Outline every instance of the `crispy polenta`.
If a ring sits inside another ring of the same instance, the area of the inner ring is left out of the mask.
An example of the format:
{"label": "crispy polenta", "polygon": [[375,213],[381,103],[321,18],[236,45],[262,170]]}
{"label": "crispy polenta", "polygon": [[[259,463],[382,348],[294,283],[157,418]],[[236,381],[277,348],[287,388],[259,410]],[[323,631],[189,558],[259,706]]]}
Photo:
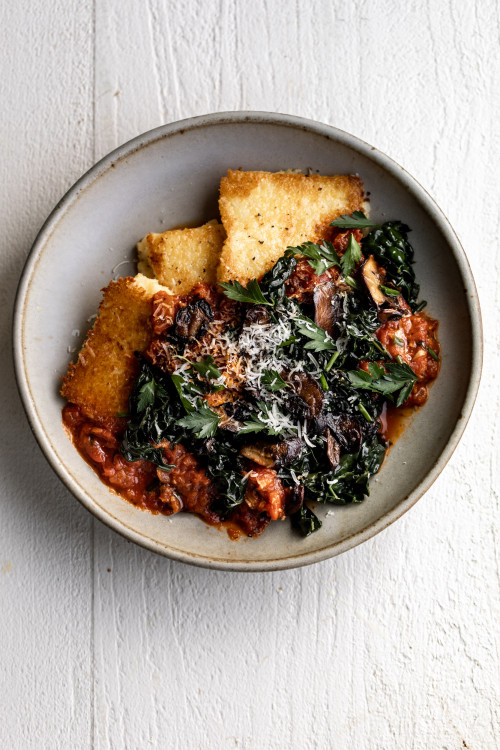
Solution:
{"label": "crispy polenta", "polygon": [[160,283],[180,294],[188,293],[195,283],[203,281],[211,284],[216,283],[216,272],[225,235],[222,225],[214,220],[200,227],[166,231],[161,234],[148,234],[137,246],[139,260],[138,267],[140,272],[147,276],[156,277]]}
{"label": "crispy polenta", "polygon": [[61,394],[71,403],[78,405],[87,417],[98,420],[110,416],[115,416],[128,410],[128,398],[138,371],[138,364],[133,352],[145,350],[150,342],[152,334],[150,319],[152,312],[152,298],[155,293],[163,289],[156,281],[138,274],[135,278],[127,277],[113,281],[105,288],[98,316],[93,327],[89,332],[75,364],[70,364],[62,385]]}
{"label": "crispy polenta", "polygon": [[249,172],[229,170],[227,176],[221,179],[219,205],[222,223],[227,236],[222,251],[217,274],[219,281],[237,280],[243,283],[252,278],[258,278],[273,266],[282,255],[287,246],[295,246],[307,241],[317,241],[325,238],[330,222],[342,214],[362,209],[363,203],[363,186],[359,177],[352,175],[321,176],[292,173]]}

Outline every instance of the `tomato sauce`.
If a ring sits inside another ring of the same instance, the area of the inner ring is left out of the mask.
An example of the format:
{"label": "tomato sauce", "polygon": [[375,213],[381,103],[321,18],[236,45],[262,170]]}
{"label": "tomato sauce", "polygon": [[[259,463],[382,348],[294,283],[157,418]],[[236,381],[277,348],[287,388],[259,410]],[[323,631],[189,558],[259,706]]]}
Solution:
{"label": "tomato sauce", "polygon": [[[103,483],[141,509],[168,516],[181,511],[194,513],[208,524],[226,528],[231,538],[237,538],[241,535],[259,536],[271,520],[270,516],[263,512],[263,505],[252,508],[245,503],[235,508],[227,519],[222,517],[211,508],[218,495],[215,486],[195,457],[181,445],[170,446],[166,441],[162,446],[165,463],[175,465],[169,472],[163,471],[144,459],[129,463],[120,452],[121,441],[126,425],[126,418],[107,419],[97,422],[86,417],[78,405],[68,404],[63,410],[63,422],[81,456],[96,471]],[[264,503],[264,494],[259,497]]]}
{"label": "tomato sauce", "polygon": [[418,313],[404,316],[399,319],[386,321],[376,332],[377,337],[393,359],[400,357],[414,372],[417,376],[418,380],[404,406],[422,406],[428,399],[428,385],[437,377],[440,367],[440,348],[437,336],[438,322],[423,313]]}
{"label": "tomato sauce", "polygon": [[385,403],[382,410],[379,420],[381,425],[380,434],[385,441],[388,447],[391,447],[402,434],[405,428],[409,418],[413,415],[414,411],[413,407],[396,407]]}

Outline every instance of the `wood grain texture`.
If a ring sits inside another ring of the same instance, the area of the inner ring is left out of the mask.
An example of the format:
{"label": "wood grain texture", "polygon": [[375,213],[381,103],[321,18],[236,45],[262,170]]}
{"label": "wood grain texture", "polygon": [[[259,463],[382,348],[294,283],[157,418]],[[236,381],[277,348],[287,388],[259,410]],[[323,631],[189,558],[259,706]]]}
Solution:
{"label": "wood grain texture", "polygon": [[[436,484],[406,517],[372,540],[336,559],[302,570],[250,576],[206,571],[172,563],[131,545],[90,518],[52,474],[32,439],[17,398],[11,366],[4,360],[1,379],[0,510],[1,744],[9,748],[166,748],[170,750],[296,748],[492,750],[500,744],[498,649],[499,596],[498,513],[500,396],[495,378],[500,369],[498,219],[499,126],[498,5],[492,0],[397,4],[393,0],[313,2],[203,0],[48,0],[44,3],[8,0],[1,6],[2,115],[0,300],[9,311],[22,264],[39,227],[59,197],[93,161],[138,133],[172,120],[216,110],[253,109],[288,112],[332,123],[372,143],[401,163],[430,191],[452,222],[467,251],[480,292],[487,344],[483,380],[476,408],[459,448]],[[10,316],[4,312],[0,324],[2,349],[10,349]]]}

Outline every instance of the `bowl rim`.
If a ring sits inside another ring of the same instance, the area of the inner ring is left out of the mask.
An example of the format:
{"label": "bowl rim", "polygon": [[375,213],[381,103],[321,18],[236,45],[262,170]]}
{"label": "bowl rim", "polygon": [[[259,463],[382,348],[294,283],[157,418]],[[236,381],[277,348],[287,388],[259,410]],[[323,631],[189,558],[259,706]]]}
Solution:
{"label": "bowl rim", "polygon": [[[369,539],[386,528],[408,511],[427,491],[439,475],[451,457],[465,429],[475,403],[481,376],[483,352],[482,324],[479,299],[471,269],[464,250],[454,230],[441,209],[420,183],[392,158],[359,138],[333,126],[293,115],[259,111],[226,111],[196,116],[160,126],[137,136],[107,154],[78,179],[59,201],[42,226],[31,248],[22,271],[15,298],[12,330],[14,369],[20,397],[32,431],[49,464],[70,492],[98,519],[130,541],[173,560],[211,569],[246,572],[256,572],[296,568],[325,560],[342,553]],[[170,548],[142,535],[126,524],[113,517],[94,501],[57,457],[45,432],[29,388],[23,355],[23,327],[26,298],[36,266],[46,244],[59,223],[81,194],[119,161],[125,159],[137,151],[159,140],[207,126],[247,123],[283,126],[320,135],[334,142],[340,142],[375,162],[401,183],[431,217],[449,243],[460,273],[467,286],[466,301],[472,329],[471,371],[461,413],[443,450],[423,480],[390,511],[384,514],[365,528],[324,549],[273,560],[241,561],[207,557]]]}

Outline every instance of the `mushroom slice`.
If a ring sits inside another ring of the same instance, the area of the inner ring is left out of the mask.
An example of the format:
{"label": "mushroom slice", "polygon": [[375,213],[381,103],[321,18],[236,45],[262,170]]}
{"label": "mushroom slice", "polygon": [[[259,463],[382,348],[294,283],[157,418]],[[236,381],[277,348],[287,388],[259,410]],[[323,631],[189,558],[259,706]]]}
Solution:
{"label": "mushroom slice", "polygon": [[371,297],[378,309],[378,316],[381,323],[391,320],[400,318],[404,315],[411,314],[411,310],[401,294],[397,296],[391,297],[387,295],[380,289],[380,285],[384,283],[385,277],[385,270],[378,265],[372,255],[364,263],[362,269],[362,273],[365,284]]}
{"label": "mushroom slice", "polygon": [[360,449],[363,439],[363,432],[358,421],[346,414],[337,414],[339,415],[327,414],[327,424],[332,433],[334,438],[343,450],[350,452],[356,452]]}
{"label": "mushroom slice", "polygon": [[295,486],[289,490],[285,506],[285,510],[288,516],[299,511],[303,504],[304,498],[304,486],[300,484]]}
{"label": "mushroom slice", "polygon": [[248,308],[245,314],[244,325],[258,324],[262,325],[266,324],[270,322],[270,315],[265,305],[258,304],[260,305],[254,305]]}
{"label": "mushroom slice", "polygon": [[320,386],[314,378],[306,373],[297,372],[288,377],[288,382],[300,399],[306,404],[308,412],[307,418],[317,418],[321,412],[323,403],[323,392]]}
{"label": "mushroom slice", "polygon": [[377,307],[379,307],[388,302],[392,305],[391,301],[389,299],[379,288],[383,281],[381,270],[372,255],[370,255],[362,266],[362,276],[369,293]]}
{"label": "mushroom slice", "polygon": [[269,468],[275,467],[280,468],[287,465],[297,458],[300,454],[303,446],[302,441],[297,438],[292,438],[288,440],[275,443],[256,442],[258,443],[245,446],[241,449],[240,454],[245,457],[264,467]]}
{"label": "mushroom slice", "polygon": [[213,318],[214,313],[209,303],[204,299],[199,299],[189,302],[187,306],[179,309],[176,314],[175,321],[174,333],[181,338],[185,339],[192,338],[200,338],[206,333],[207,325]]}
{"label": "mushroom slice", "polygon": [[329,281],[315,286],[313,298],[315,310],[315,315],[314,322],[331,336],[334,337],[336,328],[342,320],[343,314],[343,308],[342,299],[338,292],[338,288],[334,282]]}
{"label": "mushroom slice", "polygon": [[240,454],[244,457],[249,459],[255,463],[266,468],[270,468],[274,467],[275,461],[269,449],[271,447],[264,444],[257,444],[245,446],[241,449]]}
{"label": "mushroom slice", "polygon": [[327,455],[332,469],[334,469],[338,466],[340,458],[340,446],[337,440],[333,436],[329,429],[326,430],[327,440]]}

